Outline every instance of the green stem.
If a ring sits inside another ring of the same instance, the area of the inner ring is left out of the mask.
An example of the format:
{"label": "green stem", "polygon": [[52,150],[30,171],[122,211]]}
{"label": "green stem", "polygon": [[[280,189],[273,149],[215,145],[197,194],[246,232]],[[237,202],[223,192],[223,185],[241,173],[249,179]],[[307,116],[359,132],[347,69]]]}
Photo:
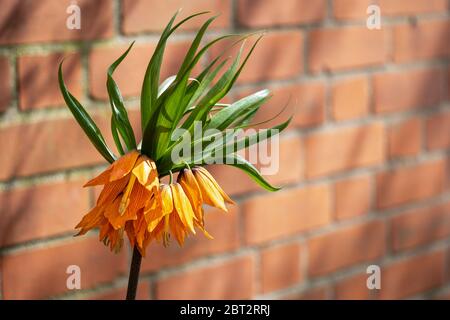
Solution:
{"label": "green stem", "polygon": [[170,177],[169,184],[172,184],[173,180],[173,174],[171,170],[169,170]]}

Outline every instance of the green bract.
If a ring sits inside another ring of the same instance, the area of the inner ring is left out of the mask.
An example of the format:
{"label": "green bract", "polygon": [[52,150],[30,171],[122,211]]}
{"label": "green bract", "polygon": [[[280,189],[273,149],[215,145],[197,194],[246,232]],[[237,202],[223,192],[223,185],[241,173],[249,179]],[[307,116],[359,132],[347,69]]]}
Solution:
{"label": "green bract", "polygon": [[[187,21],[206,12],[202,12],[188,17],[177,24],[173,26],[177,14],[174,15],[164,30],[147,67],[142,87],[140,103],[142,135],[143,139],[140,144],[136,143],[135,135],[131,126],[121,93],[113,77],[113,73],[132,48],[133,44],[110,66],[107,72],[107,90],[112,111],[111,129],[115,144],[120,155],[132,150],[140,148],[140,152],[154,160],[161,177],[195,163],[203,165],[213,158],[215,153],[206,152],[213,149],[222,152],[224,162],[241,169],[265,189],[272,191],[279,190],[267,182],[253,165],[235,153],[238,149],[247,147],[282,131],[288,126],[290,119],[273,128],[261,130],[252,136],[245,136],[235,140],[225,139],[241,129],[249,127],[249,123],[253,116],[270,96],[270,92],[266,90],[259,91],[229,105],[224,105],[219,103],[231,89],[261,37],[260,36],[240,64],[243,46],[228,68],[224,70],[227,60],[219,56],[203,69],[195,79],[191,78],[191,72],[208,50],[218,42],[231,37],[237,38],[233,46],[246,39],[249,35],[227,35],[216,38],[200,48],[205,33],[215,17],[208,19],[199,30],[188,51],[177,74],[160,83],[160,71],[167,40],[174,31]],[[113,163],[117,158],[108,146],[98,127],[80,103],[68,90],[64,83],[61,62],[58,73],[60,89],[67,105],[77,121],[96,148],[108,162]],[[189,147],[194,151],[198,145],[203,152],[199,154],[192,153],[190,157],[180,159],[174,164],[170,152],[185,143],[182,136],[177,139],[172,139],[174,130],[178,128],[186,129],[185,134],[193,134],[194,124],[200,122],[203,130],[216,129],[216,134],[204,135],[199,139],[191,141]]]}

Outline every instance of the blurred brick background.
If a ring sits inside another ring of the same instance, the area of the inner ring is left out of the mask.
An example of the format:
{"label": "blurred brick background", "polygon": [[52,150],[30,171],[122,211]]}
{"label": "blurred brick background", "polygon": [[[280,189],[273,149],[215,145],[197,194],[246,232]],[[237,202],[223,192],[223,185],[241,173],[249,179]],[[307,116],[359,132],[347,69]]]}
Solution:
{"label": "blurred brick background", "polygon": [[[266,29],[268,33],[247,65],[232,98],[236,98],[263,87],[272,88],[275,95],[258,119],[266,119],[277,112],[289,99],[296,112],[292,125],[281,141],[281,171],[270,181],[286,186],[280,193],[268,193],[260,189],[243,174],[233,169],[213,168],[214,174],[239,203],[228,216],[211,210],[206,220],[215,240],[210,242],[200,236],[190,240],[182,251],[174,245],[167,249],[152,245],[143,264],[139,298],[195,298],[353,299],[360,298],[450,298],[450,191],[449,187],[450,115],[449,87],[450,19],[448,0],[189,0],[78,0],[82,19],[82,30],[67,30],[66,24],[68,0],[1,0],[0,17],[0,247],[1,299],[33,298],[124,298],[130,256],[129,250],[115,256],[100,244],[95,233],[73,239],[73,227],[94,202],[94,191],[80,188],[83,183],[104,167],[104,163],[85,137],[64,105],[57,86],[56,69],[61,57],[66,56],[65,73],[70,89],[96,118],[107,134],[109,110],[106,100],[105,80],[106,68],[132,40],[138,41],[131,53],[117,71],[116,77],[134,119],[138,117],[138,97],[144,71],[162,27],[177,8],[183,7],[183,16],[202,10],[220,13],[211,34]],[[180,60],[202,19],[198,18],[178,32],[168,46],[163,75],[176,73]],[[369,31],[366,27],[366,9],[371,2],[381,5],[382,30]],[[82,273],[82,291],[66,290],[66,267],[73,264],[80,265]],[[372,264],[381,265],[382,290],[369,291],[366,287],[366,267]]]}

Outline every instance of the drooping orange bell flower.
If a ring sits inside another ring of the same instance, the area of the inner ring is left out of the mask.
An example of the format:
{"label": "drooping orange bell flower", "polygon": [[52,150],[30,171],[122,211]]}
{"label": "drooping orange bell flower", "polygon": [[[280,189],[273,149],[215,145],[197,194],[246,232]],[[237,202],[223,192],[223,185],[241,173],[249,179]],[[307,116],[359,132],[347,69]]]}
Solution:
{"label": "drooping orange bell flower", "polygon": [[[98,176],[88,182],[84,186],[95,186],[100,185],[104,186],[97,200],[95,207],[87,214],[83,218],[76,228],[80,228],[79,236],[94,228],[99,227],[100,231],[99,238],[114,251],[119,251],[123,244],[123,235],[125,230],[132,244],[137,244],[141,253],[145,253],[145,246],[149,244],[150,233],[141,232],[140,224],[145,220],[144,213],[152,208],[160,206],[159,185],[158,175],[155,164],[152,160],[136,151],[132,151],[117,160]],[[145,223],[144,232],[146,227]]]}
{"label": "drooping orange bell flower", "polygon": [[171,183],[168,185],[162,185],[160,190],[161,200],[161,208],[153,210],[149,210],[150,213],[145,216],[148,222],[148,230],[151,234],[150,238],[154,238],[163,242],[164,245],[168,245],[170,234],[174,236],[179,244],[182,246],[187,235],[196,233],[195,228],[200,229],[206,237],[212,239],[212,237],[205,229],[203,204],[207,204],[221,209],[227,211],[225,202],[235,204],[220,187],[207,170],[200,167],[196,167],[191,170],[190,168],[181,170],[176,183]]}
{"label": "drooping orange bell flower", "polygon": [[[121,249],[125,232],[133,249],[127,299],[135,299],[139,275],[139,267],[147,247],[152,240],[160,240],[167,246],[170,234],[174,236],[181,246],[187,236],[200,230],[208,237],[212,237],[205,231],[204,203],[227,212],[226,203],[233,203],[206,169],[198,166],[190,169],[190,165],[211,163],[215,155],[222,152],[227,164],[241,169],[266,190],[273,191],[279,190],[264,179],[256,168],[237,153],[241,149],[270,138],[289,126],[291,118],[276,126],[231,141],[218,139],[211,144],[211,137],[235,137],[245,127],[251,127],[251,118],[270,96],[269,90],[261,90],[228,105],[219,103],[230,91],[261,37],[256,40],[240,64],[244,44],[227,69],[219,54],[192,79],[192,74],[214,43],[227,39],[232,35],[222,36],[205,43],[202,39],[209,26],[215,18],[210,18],[203,23],[183,60],[178,73],[161,82],[160,71],[166,45],[171,34],[187,21],[207,13],[203,12],[191,15],[175,25],[176,13],[165,27],[145,72],[140,98],[141,142],[137,142],[124,100],[114,79],[114,72],[130,51],[134,43],[108,67],[106,85],[111,107],[111,131],[118,154],[123,155],[119,159],[107,143],[100,129],[84,107],[69,90],[64,82],[62,61],[58,70],[58,82],[64,100],[76,120],[96,149],[112,165],[97,177],[88,182],[86,186],[102,185],[103,189],[93,209],[85,215],[76,227],[81,235],[94,228],[100,228],[99,238],[115,252]],[[188,145],[183,137],[173,140],[176,129],[185,129],[187,133],[194,134],[198,123],[201,129],[219,131],[220,135],[203,135]],[[174,151],[186,147],[193,149],[192,157],[182,156],[186,169],[181,165],[179,157],[173,157]],[[169,185],[160,185],[159,176],[164,177],[180,171],[177,182],[170,181]],[[246,40],[250,35],[243,35],[232,46]]]}
{"label": "drooping orange bell flower", "polygon": [[171,233],[180,245],[181,247],[184,243],[185,239],[188,234],[195,234],[194,222],[197,218],[195,217],[194,212],[187,196],[180,184],[176,183],[171,183],[170,185],[161,185],[161,191],[162,209],[159,215],[155,216],[148,225],[148,229],[155,239],[162,241],[165,246],[168,246],[169,236]]}
{"label": "drooping orange bell flower", "polygon": [[234,204],[236,203],[226,194],[213,177],[205,168],[201,167],[194,167],[192,170],[194,176],[200,190],[203,202],[211,206],[213,206],[227,212],[228,211],[226,207],[225,203]]}

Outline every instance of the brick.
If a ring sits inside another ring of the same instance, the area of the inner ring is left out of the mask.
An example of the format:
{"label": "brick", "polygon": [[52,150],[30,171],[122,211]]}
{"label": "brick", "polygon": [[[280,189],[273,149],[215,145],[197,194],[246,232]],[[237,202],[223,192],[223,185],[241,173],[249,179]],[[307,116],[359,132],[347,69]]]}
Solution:
{"label": "brick", "polygon": [[243,203],[242,207],[244,211],[244,236],[246,244],[255,244],[296,234],[300,232],[316,228],[328,224],[331,219],[330,189],[325,185],[320,185],[310,187],[285,190],[281,193],[271,194],[266,194],[251,198]]}
{"label": "brick", "polygon": [[[260,109],[254,118],[253,123],[257,123],[264,122],[264,124],[257,127],[266,128],[274,126],[286,120],[292,115],[293,117],[288,128],[301,127],[309,127],[318,125],[324,122],[325,118],[325,88],[323,83],[309,83],[297,84],[280,87],[272,89],[272,96]],[[256,91],[254,89],[250,92],[247,90],[239,93],[239,98],[250,94]],[[279,116],[268,122],[265,121],[279,115]]]}
{"label": "brick", "polygon": [[[113,289],[106,292],[94,295],[89,297],[89,300],[124,300],[126,296],[127,290],[126,286],[121,288]],[[144,280],[145,279],[140,279],[137,290],[136,296],[136,300],[150,300],[150,286],[149,282]]]}
{"label": "brick", "polygon": [[248,299],[252,297],[254,290],[253,286],[254,266],[254,262],[252,256],[243,256],[216,265],[212,265],[183,272],[163,279],[156,282],[156,299],[172,299],[176,300],[183,299]]}
{"label": "brick", "polygon": [[426,121],[426,145],[429,150],[445,149],[450,147],[450,113],[440,113],[432,116]]}
{"label": "brick", "polygon": [[407,298],[417,294],[439,286],[444,282],[444,252],[432,252],[426,254],[398,261],[386,266],[381,267],[381,290],[369,290],[366,285],[368,274],[362,274],[345,279],[336,285],[336,299],[398,299]]}
{"label": "brick", "polygon": [[[283,185],[295,183],[303,179],[303,168],[302,159],[303,147],[300,138],[295,136],[289,137],[280,137],[278,151],[275,146],[268,144],[267,151],[261,151],[263,155],[267,153],[267,159],[263,159],[263,163],[256,163],[255,165],[266,179],[270,183],[274,185]],[[240,170],[229,166],[217,165],[213,165],[208,168],[215,178],[228,194],[240,194],[251,191],[261,190],[261,187]],[[243,155],[249,160],[248,152]],[[239,180],[239,184],[235,183]]]}
{"label": "brick", "polygon": [[[338,300],[374,300],[379,299],[380,293],[385,289],[381,283],[381,289],[367,289],[367,280],[370,275],[366,273],[362,273],[352,276],[348,277],[338,282],[335,286],[335,298]],[[381,281],[384,282],[384,268],[381,268]],[[366,265],[360,269],[366,269]]]}
{"label": "brick", "polygon": [[[129,53],[116,70],[114,74],[114,79],[117,83],[122,94],[125,97],[139,96],[142,88],[142,84],[147,66],[150,60],[156,45],[153,43],[149,44],[139,44],[134,46]],[[90,94],[97,99],[107,99],[106,80],[108,67],[127,49],[127,46],[115,47],[101,47],[93,49],[89,55],[89,72]],[[177,73],[180,65],[185,54],[189,47],[189,43],[185,41],[180,42],[173,42],[167,45],[164,56],[160,79],[162,80]]]}
{"label": "brick", "polygon": [[448,8],[448,2],[445,0],[416,0],[412,1],[392,0],[382,0],[381,4],[382,8],[382,12],[388,15],[405,15],[414,14],[429,13],[446,11]]}
{"label": "brick", "polygon": [[0,13],[0,23],[3,27],[0,36],[0,45],[20,44],[50,42],[55,42],[79,40],[89,40],[110,38],[113,34],[113,15],[112,0],[99,0],[94,3],[88,0],[79,0],[76,4],[80,7],[81,17],[81,29],[68,29],[66,26],[66,21],[70,14],[65,12],[72,3],[70,0],[42,0],[38,2],[31,0],[16,1],[12,0],[6,0],[2,2],[2,9]]}
{"label": "brick", "polygon": [[[230,195],[240,195],[248,192],[253,191],[259,190],[260,187],[243,171],[234,167],[223,165],[208,165],[208,170],[214,177],[221,187]],[[240,183],[236,183],[237,180]]]}
{"label": "brick", "polygon": [[180,21],[190,15],[204,11],[210,11],[210,14],[197,17],[189,21],[180,27],[180,30],[189,30],[198,29],[207,19],[213,15],[220,14],[209,28],[228,28],[231,20],[230,14],[231,8],[231,0],[174,0],[161,2],[157,0],[122,0],[122,21],[121,30],[126,34],[134,34],[142,32],[162,31],[165,27],[171,18],[179,8],[182,8],[175,23]]}
{"label": "brick", "polygon": [[328,132],[321,132],[308,135],[305,140],[306,174],[308,178],[312,178],[355,168],[377,165],[382,163],[385,159],[384,148],[384,141],[385,127],[380,123],[375,122],[370,125],[338,129]]}
{"label": "brick", "polygon": [[381,221],[374,221],[372,222],[350,226],[330,233],[312,238],[308,242],[308,255],[309,259],[308,268],[308,274],[312,276],[317,276],[333,272],[340,269],[364,262],[373,260],[384,255],[386,245],[385,241],[386,229],[385,224]]}
{"label": "brick", "polygon": [[69,181],[46,184],[0,192],[0,212],[2,212],[2,218],[0,221],[0,247],[46,237],[53,236],[67,232],[74,232],[74,227],[89,208],[88,190],[82,188],[82,182],[78,181]]}
{"label": "brick", "polygon": [[[238,79],[238,83],[247,83],[258,82],[268,80],[275,80],[288,79],[300,75],[303,71],[303,33],[298,31],[276,31],[266,34],[258,44],[243,69]],[[231,41],[223,41],[218,43],[211,48],[211,58],[215,58],[224,52],[235,40]],[[232,56],[234,57],[241,46],[237,45],[226,52],[225,57]],[[247,53],[253,43],[253,40],[247,42],[243,54],[243,58]],[[289,46],[285,45],[289,42]]]}
{"label": "brick", "polygon": [[9,64],[8,59],[5,57],[1,57],[0,55],[0,113],[6,110],[7,108],[11,102],[11,83],[12,83]]}
{"label": "brick", "polygon": [[187,238],[185,244],[181,249],[174,241],[170,246],[165,248],[159,243],[152,243],[147,251],[147,257],[143,260],[142,271],[154,271],[168,267],[179,265],[200,257],[230,251],[239,247],[238,221],[238,209],[234,206],[230,206],[228,214],[216,209],[211,209],[206,211],[205,222],[206,229],[214,238],[213,240],[207,239],[200,231],[197,235]]}
{"label": "brick", "polygon": [[[438,69],[416,69],[416,70],[396,72],[391,72],[376,74],[373,79],[374,101],[375,112],[382,113],[400,111],[422,107],[429,107],[437,104],[445,98],[445,94],[443,89],[444,77],[442,70]],[[398,94],[399,92],[411,94]]]}
{"label": "brick", "polygon": [[276,146],[268,145],[273,151],[270,155],[271,159],[270,164],[266,161],[269,164],[261,164],[261,160],[258,167],[262,173],[267,179],[268,182],[274,185],[283,185],[295,183],[301,181],[303,178],[303,172],[304,170],[302,161],[303,147],[301,139],[295,135],[291,137],[281,137],[279,143],[279,150],[277,150]]}
{"label": "brick", "polygon": [[444,281],[444,262],[445,260],[444,253],[438,251],[410,258],[406,260],[396,262],[382,269],[380,299],[398,299],[407,297],[440,286]]}
{"label": "brick", "polygon": [[421,163],[417,165],[400,168],[393,170],[380,173],[376,176],[377,207],[381,209],[388,208],[425,199],[436,195],[442,192],[445,187],[445,178],[446,174],[445,161],[440,160]]}
{"label": "brick", "polygon": [[450,46],[448,42],[444,40],[450,36],[450,21],[426,21],[415,25],[407,24],[395,27],[394,32],[394,60],[397,62],[408,62],[416,60],[436,58],[440,57],[444,58],[450,55]]}
{"label": "brick", "polygon": [[60,106],[64,104],[64,100],[60,92],[58,82],[57,67],[64,57],[66,57],[63,70],[64,80],[71,93],[80,100],[80,96],[82,91],[81,82],[81,69],[80,54],[71,52],[73,53],[58,53],[46,55],[32,56],[19,56],[18,61],[19,91],[19,106],[21,110],[40,109],[51,106]]}
{"label": "brick", "polygon": [[369,110],[369,85],[366,77],[357,77],[353,78],[341,80],[335,83],[332,88],[332,110],[333,118],[338,121],[359,118],[368,114]]}
{"label": "brick", "polygon": [[450,202],[422,209],[411,210],[393,218],[392,221],[392,244],[395,251],[408,249],[422,245],[448,237],[450,234],[450,217],[448,213],[450,212]]}
{"label": "brick", "polygon": [[30,250],[3,256],[2,266],[3,298],[8,299],[27,299],[48,298],[56,295],[70,293],[66,286],[67,275],[66,271],[68,266],[73,265],[79,266],[81,270],[81,288],[86,289],[102,283],[111,281],[125,271],[125,251],[118,255],[111,253],[95,236],[71,241],[52,246]]}
{"label": "brick", "polygon": [[237,15],[240,25],[248,27],[278,26],[281,25],[291,25],[321,21],[325,18],[326,12],[326,1],[322,0],[317,0],[313,2],[306,0],[288,0],[284,1],[282,6],[277,0],[239,0],[237,4]]}
{"label": "brick", "polygon": [[422,142],[422,126],[420,118],[414,118],[392,125],[388,130],[388,153],[390,158],[394,158],[401,157],[417,155],[420,151]]}
{"label": "brick", "polygon": [[310,33],[309,40],[309,55],[308,57],[309,67],[312,72],[327,71],[336,71],[354,68],[358,68],[382,64],[387,60],[386,35],[384,30],[370,30],[364,27],[346,27],[344,28],[328,28],[315,30]]}
{"label": "brick", "polygon": [[262,292],[265,293],[278,290],[298,284],[302,279],[302,275],[300,271],[300,245],[294,243],[286,245],[269,248],[262,251],[261,256],[261,282]]}
{"label": "brick", "polygon": [[362,177],[351,178],[337,182],[334,187],[335,196],[334,200],[335,206],[335,216],[337,220],[342,220],[359,216],[366,214],[370,210],[371,204],[371,176],[360,176]]}
{"label": "brick", "polygon": [[366,11],[369,5],[376,4],[380,6],[382,16],[389,16],[412,15],[425,13],[442,12],[448,9],[446,0],[417,0],[413,1],[395,0],[379,0],[375,1],[369,0],[333,0],[333,16],[339,20],[348,19],[365,19],[369,16]]}
{"label": "brick", "polygon": [[[49,120],[27,124],[21,124],[0,128],[0,149],[9,156],[0,158],[0,180],[9,179],[15,177],[47,172],[75,167],[100,163],[102,159],[94,147],[90,144],[89,140],[74,119],[62,119],[58,120]],[[20,145],[16,141],[21,141]]]}
{"label": "brick", "polygon": [[326,287],[320,287],[316,288],[311,288],[307,290],[300,293],[287,295],[282,298],[284,300],[325,300],[329,299],[328,294],[328,288]]}
{"label": "brick", "polygon": [[367,19],[368,16],[366,12],[369,5],[373,4],[373,1],[369,0],[332,0],[333,13],[333,17],[339,20]]}

